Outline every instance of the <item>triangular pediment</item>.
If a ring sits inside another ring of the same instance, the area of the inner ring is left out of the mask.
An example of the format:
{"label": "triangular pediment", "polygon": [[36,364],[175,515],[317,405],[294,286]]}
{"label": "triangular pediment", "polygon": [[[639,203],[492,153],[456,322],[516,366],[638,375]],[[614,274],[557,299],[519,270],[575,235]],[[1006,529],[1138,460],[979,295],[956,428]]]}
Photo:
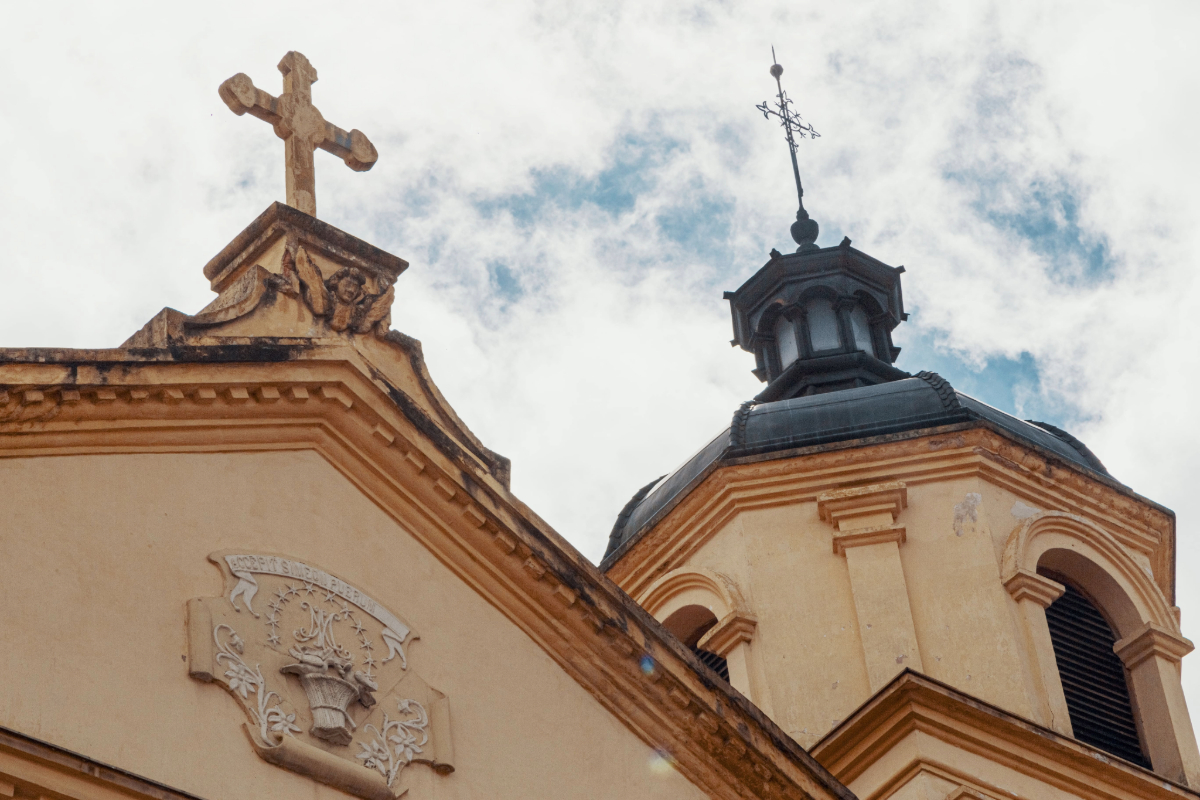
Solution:
{"label": "triangular pediment", "polygon": [[[195,315],[165,308],[121,347],[101,350],[0,349],[0,454],[14,477],[7,549],[21,570],[20,584],[62,594],[81,582],[89,586],[88,608],[122,608],[97,620],[104,635],[50,638],[47,656],[63,689],[47,714],[65,725],[49,738],[116,758],[126,729],[100,737],[73,715],[84,683],[93,687],[88,704],[107,704],[116,683],[76,681],[74,663],[104,662],[109,675],[151,666],[146,688],[158,704],[133,701],[117,715],[141,748],[122,767],[203,794],[217,791],[211,772],[162,756],[170,713],[199,720],[187,747],[222,751],[228,772],[247,781],[226,796],[304,792],[303,779],[323,782],[360,797],[432,796],[431,780],[515,787],[489,796],[525,796],[528,751],[554,746],[559,757],[538,769],[537,781],[561,781],[565,796],[643,795],[647,779],[673,796],[749,795],[766,787],[781,797],[847,798],[847,792],[755,707],[726,685],[508,490],[509,462],[482,445],[441,396],[424,363],[419,342],[389,328],[390,300],[406,262],[296,211],[276,204],[242,233],[205,269],[218,298]],[[605,753],[605,774],[569,786],[580,752],[593,759],[593,743]],[[64,569],[15,543],[34,542],[72,554]],[[321,645],[305,638],[324,621],[349,655]],[[368,665],[369,644],[388,655],[391,642],[407,655]],[[234,712],[247,718],[236,747],[225,744]],[[644,777],[647,754],[673,777]],[[358,693],[336,707],[326,694],[349,687]],[[106,565],[79,578],[75,562]],[[40,619],[38,612],[21,601],[16,616]],[[31,487],[44,487],[60,501],[42,502]],[[388,752],[392,734],[408,742]]]}

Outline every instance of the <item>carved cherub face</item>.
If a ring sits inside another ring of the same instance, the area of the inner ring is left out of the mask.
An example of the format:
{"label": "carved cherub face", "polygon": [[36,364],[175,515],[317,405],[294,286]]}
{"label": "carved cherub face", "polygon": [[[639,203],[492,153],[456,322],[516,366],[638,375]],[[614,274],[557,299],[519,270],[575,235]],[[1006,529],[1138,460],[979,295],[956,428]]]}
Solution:
{"label": "carved cherub face", "polygon": [[332,289],[339,302],[349,305],[354,303],[363,298],[365,278],[356,270],[347,270],[337,275]]}

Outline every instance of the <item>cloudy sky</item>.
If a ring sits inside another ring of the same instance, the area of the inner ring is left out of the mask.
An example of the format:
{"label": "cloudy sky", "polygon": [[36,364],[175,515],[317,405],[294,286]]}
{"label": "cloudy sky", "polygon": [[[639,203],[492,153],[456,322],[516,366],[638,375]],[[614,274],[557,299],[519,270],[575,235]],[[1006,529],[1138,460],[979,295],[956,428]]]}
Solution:
{"label": "cloudy sky", "polygon": [[[1200,6],[1190,0],[1127,2],[696,2],[314,3],[294,1],[269,12],[256,4],[64,3],[7,10],[0,36],[0,234],[5,245],[0,343],[6,346],[116,346],[165,305],[193,313],[211,299],[201,266],[272,201],[283,198],[282,146],[265,123],[228,112],[215,87],[240,70],[273,94],[280,90],[277,60],[290,48],[305,53],[321,73],[313,98],[328,120],[367,132],[381,154],[374,171],[354,174],[331,155],[317,154],[318,216],[412,262],[398,288],[393,326],[422,340],[433,375],[456,409],[488,445],[514,459],[514,490],[595,561],[615,516],[635,489],[678,464],[725,425],[740,402],[758,392],[751,355],[730,348],[729,312],[721,297],[762,266],[771,247],[786,249],[795,208],[790,167],[779,130],[753,110],[774,88],[767,70],[773,43],[800,111],[823,136],[800,147],[807,202],[828,247],[848,234],[856,246],[889,264],[903,264],[909,321],[895,331],[904,370],[937,370],[960,389],[1016,415],[1051,421],[1085,440],[1120,480],[1178,512],[1179,597],[1186,634],[1200,638],[1200,496],[1200,417],[1193,410],[1200,377],[1193,312],[1197,302],[1200,71],[1193,56]],[[1200,666],[1184,670],[1194,709],[1200,704]]]}

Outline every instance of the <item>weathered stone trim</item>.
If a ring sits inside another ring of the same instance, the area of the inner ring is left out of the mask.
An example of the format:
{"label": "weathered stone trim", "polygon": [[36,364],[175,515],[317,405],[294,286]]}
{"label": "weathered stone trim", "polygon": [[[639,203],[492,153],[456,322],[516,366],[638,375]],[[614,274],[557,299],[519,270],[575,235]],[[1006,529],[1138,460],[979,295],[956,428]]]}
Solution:
{"label": "weathered stone trim", "polygon": [[[0,727],[0,766],[7,779],[15,779],[15,784],[0,784],[0,788],[6,785],[18,789],[21,795],[27,797],[47,797],[65,792],[64,777],[67,785],[77,784],[79,791],[68,796],[95,798],[109,796],[127,798],[131,795],[152,800],[202,800],[199,797],[138,775],[94,760],[53,744],[4,727]],[[47,770],[56,777],[52,790],[34,775]],[[18,766],[29,765],[28,773]],[[0,792],[13,797],[14,791]]]}

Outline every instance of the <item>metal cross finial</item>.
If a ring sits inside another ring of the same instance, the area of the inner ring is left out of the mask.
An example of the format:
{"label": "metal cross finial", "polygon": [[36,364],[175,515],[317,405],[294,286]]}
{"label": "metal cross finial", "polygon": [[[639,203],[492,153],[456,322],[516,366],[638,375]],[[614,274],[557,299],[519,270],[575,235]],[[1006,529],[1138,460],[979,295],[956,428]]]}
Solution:
{"label": "metal cross finial", "polygon": [[292,50],[277,65],[283,75],[284,92],[277,98],[257,88],[246,74],[240,73],[223,82],[219,88],[220,97],[235,114],[243,115],[247,112],[273,125],[276,135],[285,140],[285,164],[287,204],[312,216],[316,215],[314,150],[318,147],[342,158],[349,167],[357,171],[368,171],[378,159],[378,153],[365,134],[356,129],[348,132],[326,121],[312,103],[311,86],[317,79],[317,72],[305,56]]}
{"label": "metal cross finial", "polygon": [[796,222],[791,227],[791,234],[799,246],[798,251],[816,249],[815,241],[819,232],[819,224],[810,218],[803,205],[804,192],[801,181],[796,154],[796,138],[817,138],[821,135],[809,124],[804,123],[801,117],[793,108],[792,101],[782,88],[780,79],[784,69],[777,61],[772,47],[773,64],[770,69],[770,73],[777,81],[777,100],[773,107],[766,101],[756,107],[768,120],[772,116],[777,117],[785,131],[785,137],[789,147],[799,202]]}

